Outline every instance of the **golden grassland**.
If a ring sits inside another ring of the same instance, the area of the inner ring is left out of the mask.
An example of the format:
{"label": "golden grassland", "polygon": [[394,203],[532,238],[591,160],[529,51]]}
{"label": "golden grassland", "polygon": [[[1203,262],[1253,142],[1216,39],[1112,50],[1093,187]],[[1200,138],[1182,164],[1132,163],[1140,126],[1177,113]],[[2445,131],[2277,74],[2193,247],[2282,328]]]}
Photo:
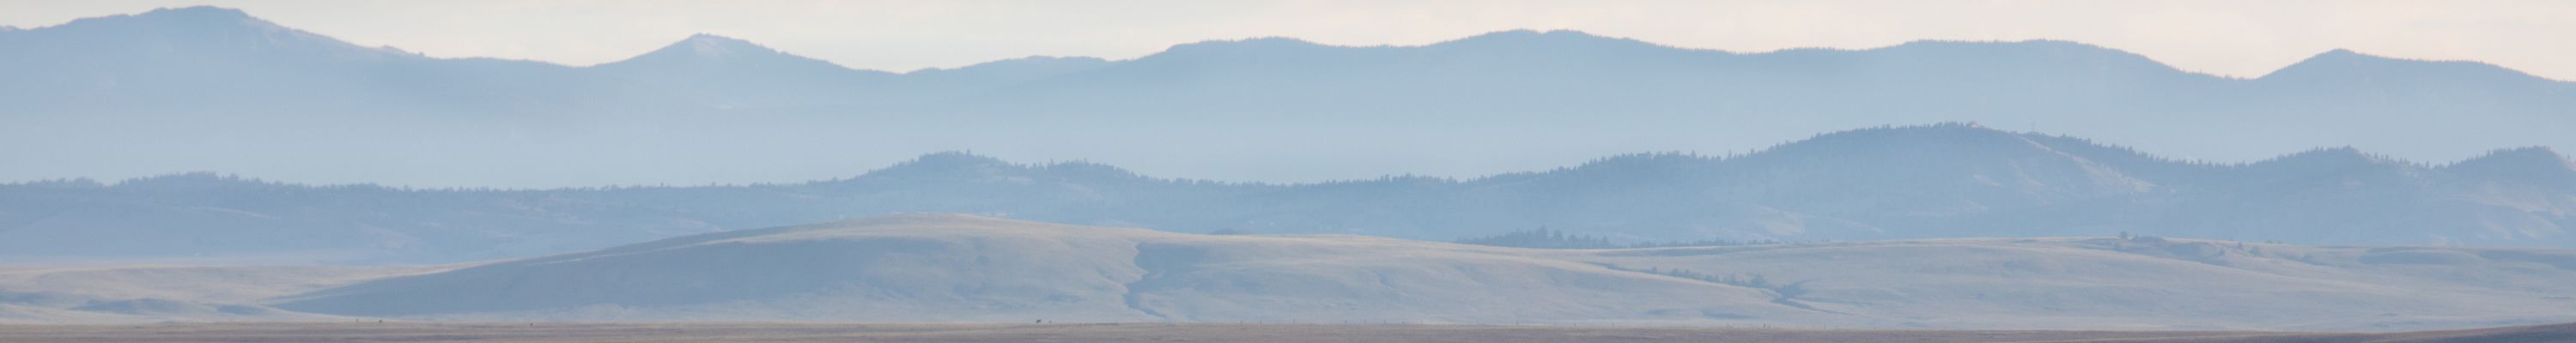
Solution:
{"label": "golden grassland", "polygon": [[2576,342],[2576,324],[2390,333],[2324,333],[2211,331],[1892,330],[1822,330],[1767,328],[1595,327],[1484,325],[1195,324],[839,324],[817,323],[342,323],[309,322],[305,323],[178,323],[111,325],[0,325],[0,341],[19,343],[68,342],[738,342],[1482,342],[1838,342],[1850,343],[2039,342],[2544,342]]}

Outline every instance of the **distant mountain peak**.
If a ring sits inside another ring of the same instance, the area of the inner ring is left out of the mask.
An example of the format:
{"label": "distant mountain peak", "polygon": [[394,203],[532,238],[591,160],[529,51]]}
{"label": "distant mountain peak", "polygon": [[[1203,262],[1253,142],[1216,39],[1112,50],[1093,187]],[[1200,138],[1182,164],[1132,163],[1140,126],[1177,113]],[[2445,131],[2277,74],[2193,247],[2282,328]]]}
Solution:
{"label": "distant mountain peak", "polygon": [[2377,79],[2383,83],[2392,82],[2406,84],[2435,81],[2476,80],[2489,82],[2509,80],[2518,81],[2546,81],[2546,79],[2516,70],[2482,62],[2399,58],[2374,55],[2341,48],[2317,54],[2258,78],[2266,80],[2307,80],[2327,82],[2350,82],[2356,78]]}
{"label": "distant mountain peak", "polygon": [[2318,148],[2243,165],[2246,169],[2271,170],[2277,173],[2290,173],[2284,175],[2315,175],[2323,173],[2338,173],[2364,170],[2409,173],[2424,166],[2413,162],[2406,161],[2366,152],[2351,146]]}
{"label": "distant mountain peak", "polygon": [[203,61],[221,56],[260,56],[245,59],[271,61],[282,56],[311,56],[321,54],[348,60],[375,60],[387,58],[401,58],[411,55],[394,49],[358,46],[326,36],[282,26],[236,9],[210,6],[161,8],[141,13],[82,18],[59,25],[32,29],[12,34],[38,35],[52,38],[33,40],[50,47],[0,47],[26,49],[95,59],[101,54],[136,54],[173,60]]}
{"label": "distant mountain peak", "polygon": [[2325,159],[2369,162],[2373,163],[2384,162],[2381,157],[2363,151],[2355,147],[2348,146],[2326,147],[2313,149],[2280,157],[2280,159]]}
{"label": "distant mountain peak", "polygon": [[700,61],[717,62],[733,59],[774,56],[792,56],[776,50],[740,39],[704,33],[698,33],[644,55]]}
{"label": "distant mountain peak", "polygon": [[788,75],[806,78],[824,78],[841,76],[834,73],[859,72],[830,62],[792,54],[741,39],[706,33],[698,33],[650,52],[625,60],[600,65],[596,67],[640,74],[695,74],[689,79],[696,80],[725,74]]}
{"label": "distant mountain peak", "polygon": [[2576,171],[2576,161],[2572,161],[2565,155],[2547,146],[2532,146],[2519,148],[2496,150],[2478,158],[2473,158],[2467,161],[2504,161],[2537,167],[2561,169]]}
{"label": "distant mountain peak", "polygon": [[946,151],[926,154],[900,164],[937,165],[1016,165],[997,158],[975,154],[964,151]]}
{"label": "distant mountain peak", "polygon": [[696,44],[703,46],[716,46],[766,49],[748,41],[736,38],[707,33],[695,33],[684,39],[679,43]]}
{"label": "distant mountain peak", "polygon": [[264,184],[273,184],[267,181],[235,175],[202,171],[198,172],[177,173],[127,179],[115,182],[110,186],[131,189],[158,189],[191,188]]}
{"label": "distant mountain peak", "polygon": [[1261,52],[1280,49],[1313,48],[1327,46],[1295,38],[1274,36],[1250,38],[1235,40],[1214,40],[1175,45],[1156,55],[1219,53],[1244,53]]}
{"label": "distant mountain peak", "polygon": [[1811,141],[1873,136],[1883,136],[1895,134],[1951,136],[1991,136],[1996,137],[2015,136],[2012,133],[1987,127],[1974,122],[1945,122],[1936,124],[1875,127],[1832,132],[1817,135],[1809,139]]}
{"label": "distant mountain peak", "polygon": [[142,17],[175,17],[229,19],[255,19],[246,12],[231,8],[200,5],[202,6],[192,6],[172,8],[167,7],[159,8],[136,15]]}
{"label": "distant mountain peak", "polygon": [[2526,147],[2499,149],[2487,153],[2486,156],[2524,156],[2545,157],[2553,159],[2562,160],[2566,159],[2564,155],[2547,146],[2528,146]]}
{"label": "distant mountain peak", "polygon": [[1988,127],[1972,122],[1945,122],[1925,125],[1885,126],[1825,133],[1810,138],[1773,147],[1747,156],[1759,158],[1778,157],[1809,158],[1813,156],[1848,156],[1863,155],[1886,156],[1890,158],[1919,158],[1922,151],[1937,151],[1946,158],[1970,159],[1995,157],[2014,158],[2025,156],[2056,156],[2072,160],[2083,159],[2034,140],[2028,135]]}
{"label": "distant mountain peak", "polygon": [[2290,67],[2307,66],[2322,66],[2345,65],[2356,63],[2367,63],[2393,61],[2401,60],[2360,53],[2354,50],[2338,48],[2313,55],[2294,64]]}
{"label": "distant mountain peak", "polygon": [[891,176],[902,178],[914,178],[918,177],[937,178],[968,176],[981,176],[1004,170],[1024,169],[1028,166],[1005,161],[997,158],[960,151],[948,151],[927,154],[880,169],[871,171],[861,176],[862,178]]}
{"label": "distant mountain peak", "polygon": [[1034,178],[1041,179],[1071,178],[1096,181],[1105,180],[1138,180],[1151,179],[1118,167],[1082,161],[1055,162],[1040,164],[1022,164],[962,151],[950,151],[928,154],[862,175],[858,179],[939,180],[985,180],[1004,179],[1024,181]]}
{"label": "distant mountain peak", "polygon": [[1655,48],[1689,50],[1697,50],[1667,46],[1625,38],[1603,36],[1575,30],[1538,30],[1520,29],[1493,32],[1432,44],[1428,47],[1445,48],[1527,48],[1550,49],[1632,48]]}
{"label": "distant mountain peak", "polygon": [[1932,149],[1955,155],[1947,157],[1980,156],[2011,156],[2029,154],[2062,154],[2050,147],[2032,140],[2022,134],[1987,127],[1971,122],[1946,122],[1926,125],[1886,126],[1840,131],[1816,135],[1810,138],[1781,145],[1755,153],[1747,157],[1785,156],[1803,158],[1814,156],[1833,156],[1863,154],[1897,154],[1889,156],[1922,157],[1906,151]]}
{"label": "distant mountain peak", "polygon": [[2464,160],[2445,167],[2444,170],[2465,174],[2500,178],[2538,184],[2576,187],[2576,162],[2548,147],[2542,146],[2494,150],[2484,155]]}
{"label": "distant mountain peak", "polygon": [[297,31],[259,18],[237,9],[209,6],[190,6],[192,7],[160,8],[142,13],[126,16],[114,16],[79,19],[65,26],[88,22],[133,22],[176,29],[197,30],[212,30],[230,28],[243,28],[273,31]]}

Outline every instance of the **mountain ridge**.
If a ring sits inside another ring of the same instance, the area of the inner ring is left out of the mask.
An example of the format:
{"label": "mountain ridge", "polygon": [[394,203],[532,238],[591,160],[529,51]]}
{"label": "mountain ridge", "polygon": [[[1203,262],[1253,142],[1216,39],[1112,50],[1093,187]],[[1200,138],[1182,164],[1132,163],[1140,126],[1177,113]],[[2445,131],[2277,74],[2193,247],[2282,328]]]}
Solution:
{"label": "mountain ridge", "polygon": [[[581,66],[487,58],[435,58],[279,28],[235,10],[201,7],[88,19],[0,35],[0,71],[17,75],[0,86],[0,158],[44,162],[0,172],[0,181],[72,177],[126,178],[178,170],[220,170],[304,182],[526,187],[586,185],[816,180],[933,151],[974,150],[1027,159],[1092,158],[1158,174],[1210,179],[1300,181],[1357,179],[1399,171],[1452,179],[1553,167],[1590,158],[1639,151],[1746,151],[1813,133],[1896,123],[1975,122],[2107,140],[2174,158],[2228,162],[2260,160],[2272,152],[2345,144],[2419,161],[2457,161],[2499,146],[2576,146],[2549,128],[2576,126],[2576,85],[2471,66],[2326,53],[2288,74],[2246,80],[2189,72],[2119,48],[2056,40],[1989,42],[1923,41],[1864,49],[1787,49],[1753,53],[1684,48],[1574,31],[1510,30],[1415,46],[1337,46],[1280,38],[1204,41],[1130,59],[1032,57],[900,72],[855,69],[719,36],[694,35],[620,62]],[[284,38],[224,38],[220,30],[149,29],[156,21],[217,25]],[[695,54],[700,46],[748,57],[717,60]],[[843,162],[806,163],[810,156],[843,156]],[[98,146],[151,146],[146,149],[98,150]],[[1083,152],[1063,148],[1067,141],[1085,142]]]}
{"label": "mountain ridge", "polygon": [[[1335,45],[1316,43],[1293,37],[1271,36],[1236,39],[1217,39],[1178,44],[1157,54],[1178,50],[1195,50],[1205,46],[1222,46],[1232,44],[1260,44],[1331,48],[1420,48],[1505,42],[1517,43],[1503,46],[1528,46],[1531,37],[1553,42],[1617,43],[1671,50],[1722,53],[1732,55],[1764,55],[1785,52],[1864,52],[1885,49],[1964,44],[1969,47],[1995,44],[2072,46],[2123,57],[2135,57],[2178,72],[2214,76],[2218,75],[2182,70],[2124,50],[2074,41],[2050,39],[2004,40],[1917,40],[1880,47],[1860,48],[1811,47],[1748,51],[1682,47],[1626,38],[1598,35],[1577,30],[1552,29],[1548,30],[1512,29],[1485,33],[1420,45]],[[97,25],[137,19],[175,19],[181,17],[196,21],[239,21],[250,24],[243,28],[283,30],[319,38],[329,38],[323,35],[278,25],[232,7],[202,6],[166,7],[135,14],[121,14],[82,18],[61,24],[28,28],[6,27],[15,31],[38,31],[85,23]],[[2325,51],[2284,68],[2328,60],[2349,60],[2347,56],[2376,61],[2475,65],[2505,70],[2550,81],[2566,82],[2523,73],[2510,68],[2477,61],[2398,58],[2367,54],[2343,48]],[[668,45],[629,58],[600,64],[613,64],[703,41],[722,41],[736,47],[753,47],[782,55],[809,59],[813,58],[784,53],[744,40],[707,33],[697,33]],[[521,61],[528,60],[497,56],[438,58],[441,59],[483,59]],[[905,74],[910,72],[875,69],[842,67],[846,69],[891,74]],[[593,67],[549,62],[531,61],[573,68]],[[2262,79],[2281,72],[2277,70],[2244,79]],[[1009,61],[1013,58],[975,63],[969,65]],[[930,67],[920,69],[943,70],[960,69]],[[404,52],[395,48],[379,48],[391,52]],[[1073,58],[1100,59],[1096,57],[1068,57]]]}
{"label": "mountain ridge", "polygon": [[[2188,72],[2192,75],[2205,75],[2205,72],[2190,72],[2121,49],[2060,39],[2021,39],[2017,41],[1954,41],[1950,39],[1923,39],[1885,46],[1867,46],[1863,49],[1844,49],[1840,46],[1792,46],[1788,49],[1769,49],[1765,52],[1736,52],[1732,49],[1697,49],[1693,46],[1673,46],[1635,39],[1622,39],[1618,36],[1599,36],[1582,31],[1568,31],[1564,28],[1553,28],[1549,31],[1537,31],[1533,28],[1510,28],[1510,31],[1496,31],[1426,44],[1379,44],[1375,46],[1338,46],[1334,44],[1319,44],[1290,36],[1254,36],[1250,39],[1216,39],[1179,44],[1156,54],[1171,52],[1192,52],[1205,46],[1230,46],[1234,44],[1261,44],[1265,46],[1314,46],[1318,49],[1423,49],[1427,46],[1446,46],[1450,49],[1461,49],[1465,46],[1510,46],[1514,49],[1535,44],[1588,44],[1593,47],[1602,44],[1627,44],[1631,46],[1649,46],[1653,49],[1672,49],[1676,52],[1715,52],[1750,57],[1756,54],[1782,54],[1788,52],[1875,52],[1879,49],[1922,49],[1926,46],[1988,46],[1992,44],[2019,44],[2023,46],[2076,46],[2075,52],[2104,52],[2112,57],[2135,57],[2175,72]],[[206,26],[206,21],[217,23],[240,21],[248,26],[209,26],[209,28],[263,28],[267,31],[288,31],[317,39],[338,40],[296,28],[287,28],[234,8],[218,8],[214,5],[188,5],[188,8],[158,8],[128,15],[97,15],[93,18],[76,18],[68,23],[32,28],[11,28],[15,31],[47,31],[64,26],[109,26],[126,21],[143,21],[147,23],[178,21]],[[2365,59],[2369,62],[2426,62],[2430,64],[2474,64],[2545,80],[2549,79],[2487,62],[2472,62],[2468,59],[2407,59],[2354,52],[2350,49],[2330,49],[2276,70],[2243,80],[2261,80],[2302,64],[2323,64],[2327,62],[2350,62],[2354,59]],[[683,46],[719,41],[726,46],[745,46],[749,49],[819,62],[825,60],[791,54],[730,37],[711,34],[691,34],[657,49],[603,64],[619,64],[660,52],[673,52]],[[864,67],[841,67],[860,72],[884,72],[888,75],[908,75],[894,70],[868,70]],[[438,57],[438,59],[511,59],[515,62],[529,62],[511,57]],[[922,70],[961,70],[961,67],[922,67]],[[385,52],[403,52],[390,46],[375,46]],[[563,67],[582,67],[582,64],[564,64],[545,62]],[[1131,59],[1105,59],[1105,62],[1131,62]],[[992,59],[992,62],[1010,62],[1010,59]],[[1074,59],[1100,59],[1100,57],[1074,57]],[[990,62],[975,62],[967,67]],[[586,67],[598,67],[597,63]]]}
{"label": "mountain ridge", "polygon": [[[1186,232],[1330,233],[1443,241],[1540,226],[1627,242],[1734,241],[1835,241],[1955,237],[2085,236],[2121,233],[2331,244],[2434,244],[2480,246],[2576,246],[2576,169],[2548,150],[2524,148],[2446,167],[2373,156],[2352,148],[2314,149],[2256,163],[2204,163],[2165,159],[2071,137],[2004,131],[1963,123],[1852,130],[1779,145],[1777,149],[1725,156],[1667,153],[1625,154],[1549,170],[1460,179],[1401,175],[1314,183],[1229,182],[1154,176],[1091,161],[1020,163],[962,152],[932,153],[849,177],[802,182],[683,187],[651,186],[541,189],[416,189],[363,185],[306,186],[198,172],[104,183],[82,180],[0,184],[0,252],[6,259],[139,258],[177,253],[248,257],[279,254],[348,263],[449,262],[569,251],[689,234],[898,213],[951,212],[1083,224],[1154,227]],[[105,236],[158,238],[142,240],[99,240]],[[166,233],[178,225],[205,229]]]}
{"label": "mountain ridge", "polygon": [[[2422,162],[2368,152],[2352,146],[2321,147],[2284,153],[2263,160],[2240,162],[2213,162],[2170,158],[2140,152],[2128,147],[2076,137],[2034,132],[2012,132],[1967,122],[1914,125],[1888,125],[1823,133],[1756,151],[1723,156],[1686,152],[1656,152],[1621,154],[1602,157],[1574,165],[1539,171],[1508,172],[1469,178],[1444,178],[1462,182],[1474,182],[1548,172],[1576,171],[1633,160],[1739,161],[1769,154],[1814,153],[1814,146],[1840,144],[1842,139],[1886,133],[1898,133],[1919,137],[1911,140],[1898,139],[1913,144],[1928,142],[1953,143],[1953,135],[2014,140],[2004,146],[2021,146],[2089,161],[2105,152],[2119,154],[2118,158],[2138,158],[2161,164],[2190,165],[2211,168],[2243,168],[2307,161],[2344,165],[2375,165],[2413,169],[2446,169],[2506,160],[2519,164],[2576,168],[2576,160],[2545,146],[2501,148],[2467,159],[2445,163]],[[1122,174],[1162,181],[1206,182],[1274,186],[1301,186],[1381,179],[1419,177],[1414,174],[1389,174],[1382,177],[1314,182],[1287,182],[1233,181],[1149,176],[1112,165],[1082,160],[1051,161],[1035,163],[1014,162],[969,151],[944,151],[923,154],[869,172],[906,170],[905,174],[938,175],[967,168],[1039,169],[1056,168],[1104,168]],[[103,182],[88,178],[69,178],[0,182],[0,186],[23,186],[53,184],[80,184],[109,187],[121,186],[129,182],[186,179],[240,181],[256,184],[309,187],[361,187],[406,188],[369,183],[306,184],[263,179],[216,171],[186,171]],[[533,191],[599,188],[649,188],[655,185],[612,185],[601,187],[495,188],[474,187],[454,188],[500,191]],[[844,181],[850,178],[831,178],[795,182],[812,183]],[[2062,151],[2069,147],[2081,147],[2084,153]],[[769,183],[754,183],[749,185],[776,185]],[[1897,145],[1880,143],[1871,146]]]}

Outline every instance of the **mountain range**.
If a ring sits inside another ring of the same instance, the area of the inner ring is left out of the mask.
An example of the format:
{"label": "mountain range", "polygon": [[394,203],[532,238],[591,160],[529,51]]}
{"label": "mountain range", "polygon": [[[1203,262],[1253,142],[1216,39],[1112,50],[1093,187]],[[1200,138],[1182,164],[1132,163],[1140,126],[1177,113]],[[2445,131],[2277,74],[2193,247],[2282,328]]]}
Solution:
{"label": "mountain range", "polygon": [[[1571,31],[1502,31],[1420,46],[1333,46],[1280,37],[1195,42],[1133,59],[1034,57],[902,72],[855,69],[722,35],[699,34],[622,61],[586,66],[488,58],[436,58],[391,47],[364,47],[211,6],[82,19],[33,29],[0,27],[0,323],[528,321],[737,321],[1031,323],[1363,323],[1741,326],[1892,329],[2409,330],[2576,321],[2576,161],[2558,151],[2576,146],[2576,85],[2477,62],[2404,60],[2337,49],[2251,79],[2187,72],[2117,49],[2066,41],[1914,42],[1873,49],[1797,49],[1752,53],[1683,48]],[[2547,340],[2552,328],[2488,336]]]}
{"label": "mountain range", "polygon": [[1810,242],[1956,237],[2114,236],[2123,234],[2336,245],[2427,245],[2576,248],[2576,163],[2548,148],[2505,149],[2453,164],[2421,164],[2346,148],[2317,149],[2251,163],[2221,164],[2175,161],[2069,136],[2009,132],[1968,123],[1860,129],[1826,134],[1748,154],[1717,156],[1665,153],[1620,155],[1572,167],[1470,179],[1404,176],[1316,183],[1240,183],[1149,177],[1105,164],[1082,162],[1019,164],[961,152],[931,154],[848,178],[781,184],[523,190],[398,188],[369,185],[310,186],[196,173],[102,183],[83,179],[0,185],[0,261],[232,261],[272,263],[444,263],[538,256],[686,235],[903,213],[963,213],[1074,224],[1143,227],[1182,232],[1331,233],[1443,241],[1542,228],[1638,244],[1706,240]]}
{"label": "mountain range", "polygon": [[2414,161],[2457,161],[2505,146],[2575,147],[2576,85],[2482,63],[2404,60],[2335,49],[2254,79],[2190,73],[2117,49],[2063,41],[1977,42],[1924,41],[1866,50],[1798,49],[1753,53],[1690,49],[1568,31],[1504,31],[1422,46],[1331,46],[1284,38],[1207,41],[1128,60],[1042,56],[901,73],[852,69],[732,38],[701,34],[630,59],[588,67],[485,58],[433,58],[389,47],[363,47],[217,7],[190,7],[78,20],[54,26],[0,32],[0,141],[1,179],[120,178],[193,170],[224,170],[301,182],[528,188],[630,184],[797,181],[830,177],[929,151],[968,150],[1025,159],[1096,159],[1163,175],[1250,181],[1309,182],[1408,172],[1459,178],[1544,168],[1635,151],[1743,152],[1814,133],[1878,125],[1972,122],[2108,140],[2183,160],[2236,164],[2320,146],[2352,146]]}

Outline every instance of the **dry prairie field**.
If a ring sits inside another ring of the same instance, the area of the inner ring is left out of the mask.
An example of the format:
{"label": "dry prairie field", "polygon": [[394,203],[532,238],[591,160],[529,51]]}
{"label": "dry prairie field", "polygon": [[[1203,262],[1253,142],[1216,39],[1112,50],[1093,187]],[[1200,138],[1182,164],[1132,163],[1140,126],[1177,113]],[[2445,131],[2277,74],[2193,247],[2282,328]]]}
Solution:
{"label": "dry prairie field", "polygon": [[1823,330],[1767,328],[1596,327],[1476,325],[1192,324],[836,324],[808,323],[367,323],[186,323],[123,325],[0,325],[0,341],[15,343],[81,342],[707,342],[1749,342],[1937,343],[1952,342],[2183,342],[2200,343],[2245,342],[2576,342],[2576,324],[2386,333],[2317,333],[2232,331],[1865,330]]}

